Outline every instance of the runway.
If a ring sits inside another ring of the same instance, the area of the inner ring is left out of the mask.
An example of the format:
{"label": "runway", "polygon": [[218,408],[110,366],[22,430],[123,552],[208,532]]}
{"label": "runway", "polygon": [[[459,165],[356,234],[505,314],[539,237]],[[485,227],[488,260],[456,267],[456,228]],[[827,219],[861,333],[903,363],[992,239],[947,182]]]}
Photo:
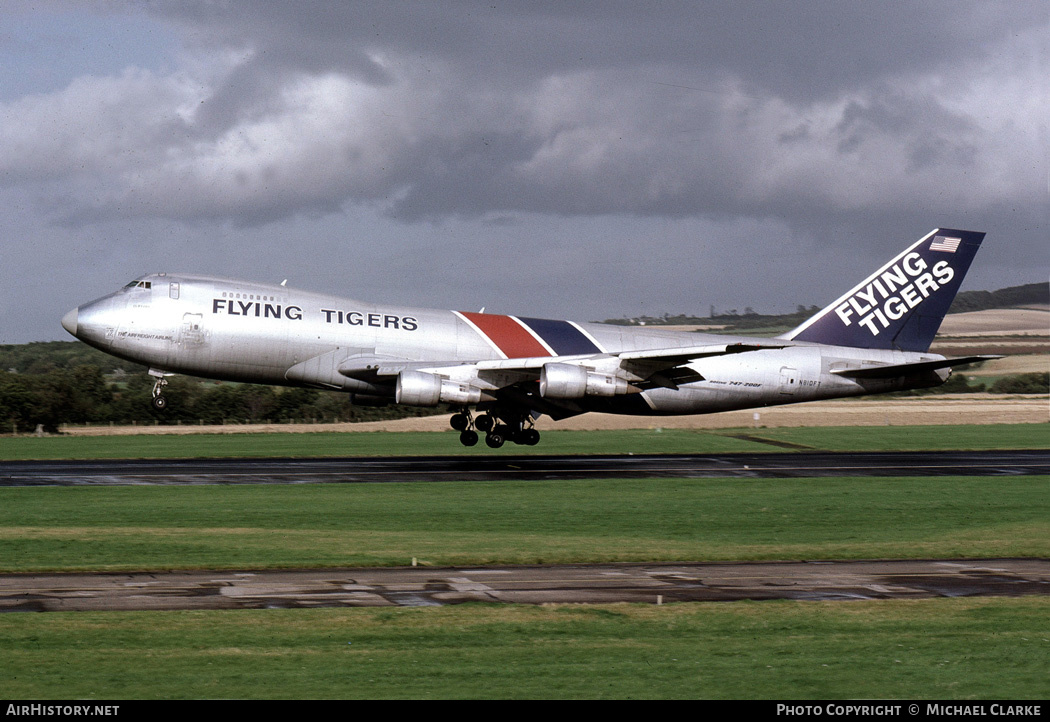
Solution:
{"label": "runway", "polygon": [[915,599],[937,597],[1050,595],[1050,560],[1014,559],[823,562],[625,564],[467,568],[391,568],[260,571],[212,571],[93,574],[0,575],[0,611],[68,611],[440,606],[473,602],[529,604],[629,602],[655,604],[681,602],[788,599],[813,600]]}
{"label": "runway", "polygon": [[780,478],[846,476],[953,476],[1050,475],[1050,450],[990,451],[852,452],[802,452],[749,454],[552,456],[517,455],[365,458],[266,458],[51,461],[0,461],[0,486],[270,484],[493,481],[504,480],[563,480],[597,478]]}

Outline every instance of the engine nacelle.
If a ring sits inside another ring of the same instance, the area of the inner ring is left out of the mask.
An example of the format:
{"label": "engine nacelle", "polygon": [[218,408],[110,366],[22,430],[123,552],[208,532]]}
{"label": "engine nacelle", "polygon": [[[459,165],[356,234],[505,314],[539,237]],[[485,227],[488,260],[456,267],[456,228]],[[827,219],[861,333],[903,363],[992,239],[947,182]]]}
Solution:
{"label": "engine nacelle", "polygon": [[569,364],[551,363],[542,367],[540,377],[540,394],[545,398],[568,399],[579,399],[587,395],[607,397],[629,393],[628,382],[615,376],[590,372],[584,367]]}
{"label": "engine nacelle", "polygon": [[579,366],[564,364],[553,363],[542,366],[539,385],[541,397],[567,399],[581,398],[586,394],[587,378],[587,370]]}
{"label": "engine nacelle", "polygon": [[397,377],[395,398],[396,403],[414,406],[432,407],[442,403],[465,404],[477,404],[483,399],[481,390],[468,384],[464,384],[447,380],[433,374],[416,371],[401,371]]}
{"label": "engine nacelle", "polygon": [[416,406],[436,406],[440,402],[441,378],[435,375],[414,371],[401,371],[397,377],[395,397],[395,403]]}

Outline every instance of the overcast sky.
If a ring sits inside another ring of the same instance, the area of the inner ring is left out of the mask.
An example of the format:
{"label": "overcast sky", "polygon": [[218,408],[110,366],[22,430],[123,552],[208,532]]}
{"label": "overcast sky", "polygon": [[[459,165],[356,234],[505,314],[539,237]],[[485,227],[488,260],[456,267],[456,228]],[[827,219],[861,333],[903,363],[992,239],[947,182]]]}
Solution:
{"label": "overcast sky", "polygon": [[193,272],[275,282],[370,301],[581,320],[732,309],[787,313],[800,304],[826,305],[906,245],[939,225],[989,233],[963,289],[990,289],[1047,280],[1050,263],[1050,3],[1004,1],[828,2],[438,2],[0,2],[0,344],[70,338],[58,324],[64,312],[150,271]]}

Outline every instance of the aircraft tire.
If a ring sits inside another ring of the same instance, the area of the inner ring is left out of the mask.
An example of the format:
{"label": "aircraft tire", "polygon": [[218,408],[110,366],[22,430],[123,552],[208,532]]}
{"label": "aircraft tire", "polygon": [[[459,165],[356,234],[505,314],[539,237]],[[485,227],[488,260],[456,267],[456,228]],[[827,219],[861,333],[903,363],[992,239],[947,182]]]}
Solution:
{"label": "aircraft tire", "polygon": [[476,445],[478,441],[478,435],[475,431],[467,429],[469,430],[463,430],[460,435],[460,440],[461,444],[468,447]]}
{"label": "aircraft tire", "polygon": [[160,394],[152,399],[152,405],[156,410],[161,411],[165,409],[167,405],[167,401],[165,397]]}
{"label": "aircraft tire", "polygon": [[486,444],[491,448],[499,448],[503,446],[505,441],[503,434],[496,431],[487,434],[485,438]]}
{"label": "aircraft tire", "polygon": [[454,430],[461,431],[465,431],[469,425],[469,420],[465,414],[458,413],[451,416],[450,421],[450,425]]}
{"label": "aircraft tire", "polygon": [[531,446],[538,444],[540,437],[539,432],[534,429],[528,429],[522,432],[524,444]]}
{"label": "aircraft tire", "polygon": [[495,424],[494,418],[490,414],[486,414],[477,417],[475,421],[475,425],[477,429],[483,432],[487,432],[492,430]]}

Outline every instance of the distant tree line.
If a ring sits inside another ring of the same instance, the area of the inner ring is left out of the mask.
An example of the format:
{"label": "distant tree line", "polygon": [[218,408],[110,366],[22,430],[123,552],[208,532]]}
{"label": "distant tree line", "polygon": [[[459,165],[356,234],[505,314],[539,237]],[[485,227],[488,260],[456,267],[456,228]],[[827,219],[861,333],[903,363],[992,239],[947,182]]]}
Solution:
{"label": "distant tree line", "polygon": [[0,346],[0,433],[34,431],[40,424],[46,431],[56,431],[61,424],[76,423],[152,424],[156,422],[194,424],[365,421],[437,414],[445,409],[420,409],[390,405],[386,407],[356,406],[349,402],[349,394],[311,389],[213,382],[182,376],[171,377],[164,393],[170,403],[162,413],[155,410],[150,403],[154,381],[143,366],[113,358],[78,342],[52,342]]}

